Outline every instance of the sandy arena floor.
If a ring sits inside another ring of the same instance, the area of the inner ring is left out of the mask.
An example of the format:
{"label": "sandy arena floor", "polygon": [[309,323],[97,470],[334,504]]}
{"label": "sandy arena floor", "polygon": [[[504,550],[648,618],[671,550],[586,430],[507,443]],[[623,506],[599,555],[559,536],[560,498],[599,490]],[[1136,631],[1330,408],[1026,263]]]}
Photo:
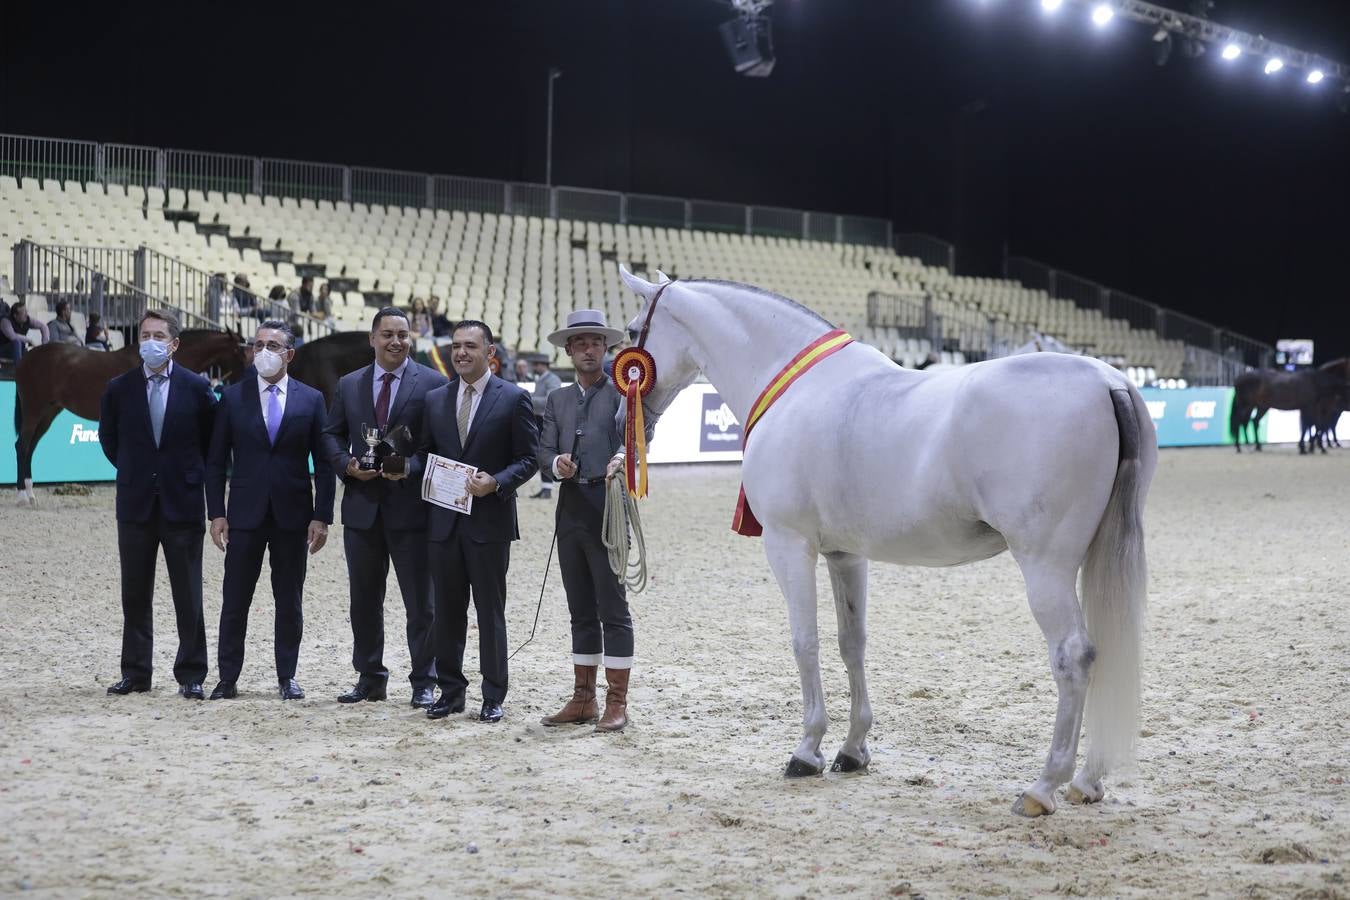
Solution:
{"label": "sandy arena floor", "polygon": [[[392,702],[341,707],[334,698],[352,682],[346,577],[338,529],[310,568],[299,678],[310,699],[284,705],[274,694],[270,596],[256,600],[240,700],[192,703],[174,696],[172,608],[162,565],[156,601],[156,684],[152,693],[113,699],[121,628],[111,486],[86,497],[57,497],[43,489],[38,510],[0,509],[0,773],[0,807],[8,838],[0,852],[0,894],[46,896],[636,896],[1005,895],[1343,897],[1350,893],[1350,603],[1350,451],[1310,460],[1278,447],[1259,457],[1219,449],[1164,451],[1147,514],[1152,583],[1138,772],[1108,781],[1106,802],[1032,821],[1009,812],[1018,791],[1036,778],[1049,742],[1055,697],[1043,646],[1009,556],[950,571],[873,567],[868,668],[876,717],[871,774],[785,782],[780,773],[799,737],[801,704],[783,604],[757,542],[728,531],[739,473],[736,466],[657,468],[644,510],[653,583],[634,603],[639,643],[629,730],[618,737],[537,725],[571,691],[566,609],[556,568],[549,579],[538,636],[515,660],[504,723],[488,727],[462,717],[432,723],[408,706],[402,611],[393,577],[386,612]],[[514,547],[508,615],[514,647],[529,635],[550,535],[551,503],[521,500],[523,540]],[[847,727],[847,690],[821,565],[823,663],[832,722],[824,750],[831,757]],[[206,606],[213,686],[222,556],[206,544]]]}

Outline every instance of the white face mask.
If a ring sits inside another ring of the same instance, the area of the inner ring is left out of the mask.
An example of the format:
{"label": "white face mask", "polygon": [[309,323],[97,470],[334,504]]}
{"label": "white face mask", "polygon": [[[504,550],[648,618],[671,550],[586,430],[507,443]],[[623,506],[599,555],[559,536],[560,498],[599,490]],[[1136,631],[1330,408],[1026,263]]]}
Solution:
{"label": "white face mask", "polygon": [[271,378],[281,371],[284,365],[284,359],[280,354],[265,349],[255,352],[254,365],[260,375],[265,378]]}

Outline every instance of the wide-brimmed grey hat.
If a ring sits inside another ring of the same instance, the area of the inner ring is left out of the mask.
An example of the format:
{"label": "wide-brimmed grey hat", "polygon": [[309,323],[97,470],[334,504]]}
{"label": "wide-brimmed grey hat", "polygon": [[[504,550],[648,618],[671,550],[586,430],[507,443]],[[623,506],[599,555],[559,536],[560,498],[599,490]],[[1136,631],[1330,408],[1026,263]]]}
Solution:
{"label": "wide-brimmed grey hat", "polygon": [[554,345],[565,349],[568,338],[580,334],[599,334],[605,337],[607,347],[611,347],[622,341],[625,335],[623,330],[608,326],[604,312],[593,309],[579,309],[569,313],[564,327],[548,335],[547,340]]}

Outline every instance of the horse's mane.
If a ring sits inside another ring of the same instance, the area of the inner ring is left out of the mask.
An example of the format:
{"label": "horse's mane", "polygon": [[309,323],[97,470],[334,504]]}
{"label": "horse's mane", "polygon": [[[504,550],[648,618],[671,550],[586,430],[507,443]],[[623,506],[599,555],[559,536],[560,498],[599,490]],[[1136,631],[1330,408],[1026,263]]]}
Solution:
{"label": "horse's mane", "polygon": [[792,299],[765,289],[743,283],[720,279],[704,278],[686,279],[684,283],[689,285],[704,284],[738,288],[748,292],[777,300],[810,316],[830,328],[835,326],[816,312]]}

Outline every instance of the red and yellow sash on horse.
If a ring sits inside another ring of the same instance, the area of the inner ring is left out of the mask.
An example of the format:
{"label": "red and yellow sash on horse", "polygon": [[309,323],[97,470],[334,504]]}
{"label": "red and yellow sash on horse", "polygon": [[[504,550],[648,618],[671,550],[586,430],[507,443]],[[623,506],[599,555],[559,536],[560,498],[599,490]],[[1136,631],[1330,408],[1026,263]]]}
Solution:
{"label": "red and yellow sash on horse", "polygon": [[[842,349],[854,340],[843,330],[835,330],[826,334],[803,349],[770,381],[752,406],[743,427],[742,446],[744,450],[751,432],[757,422],[779,397],[798,379],[818,363]],[[760,536],[763,529],[751,510],[742,485],[733,519],[732,530],[744,536]]]}

